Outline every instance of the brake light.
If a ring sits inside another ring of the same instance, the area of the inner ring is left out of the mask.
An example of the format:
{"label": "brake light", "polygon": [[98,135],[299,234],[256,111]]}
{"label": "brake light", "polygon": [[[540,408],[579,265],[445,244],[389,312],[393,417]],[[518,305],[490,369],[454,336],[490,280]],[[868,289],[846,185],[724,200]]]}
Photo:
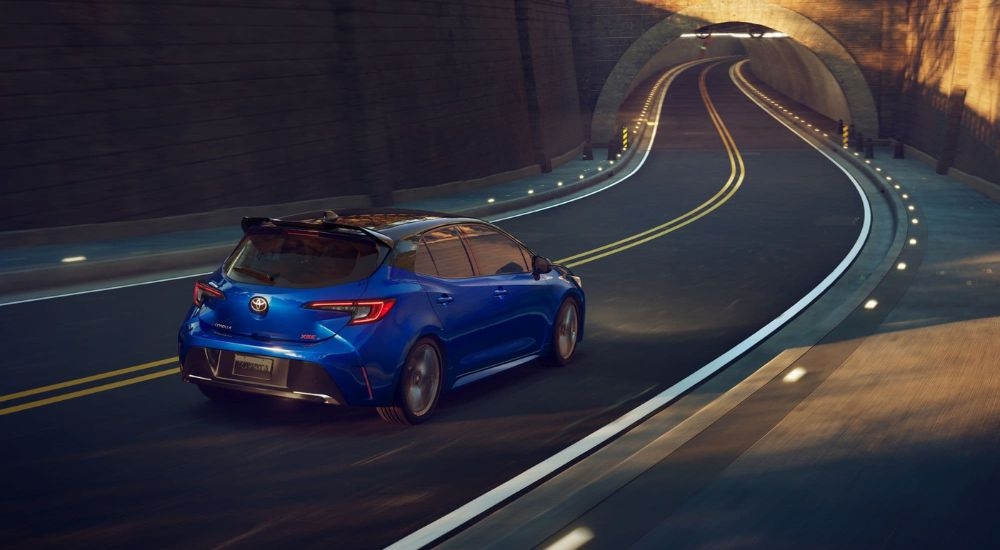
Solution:
{"label": "brake light", "polygon": [[353,325],[377,322],[386,316],[395,304],[395,299],[383,299],[378,300],[338,301],[319,301],[307,303],[303,307],[316,310],[339,311],[350,313],[352,318],[348,324]]}
{"label": "brake light", "polygon": [[193,294],[193,299],[194,305],[199,306],[203,305],[208,298],[221,299],[226,299],[224,294],[221,290],[203,282],[199,281],[195,283]]}

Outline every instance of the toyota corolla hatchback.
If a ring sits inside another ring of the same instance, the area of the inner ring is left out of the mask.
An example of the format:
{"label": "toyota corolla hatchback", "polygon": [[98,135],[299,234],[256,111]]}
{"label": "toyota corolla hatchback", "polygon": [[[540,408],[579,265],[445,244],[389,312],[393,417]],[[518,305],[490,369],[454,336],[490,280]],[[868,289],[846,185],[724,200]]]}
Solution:
{"label": "toyota corolla hatchback", "polygon": [[278,218],[243,218],[244,237],[218,271],[194,285],[193,305],[179,330],[178,349],[183,380],[194,383],[209,399],[226,400],[257,394],[350,406],[374,406],[383,420],[411,425],[430,418],[442,392],[538,358],[560,366],[569,362],[583,336],[585,296],[578,276],[536,254],[506,232],[482,220],[433,213],[397,210],[366,210],[335,213],[329,211]]}

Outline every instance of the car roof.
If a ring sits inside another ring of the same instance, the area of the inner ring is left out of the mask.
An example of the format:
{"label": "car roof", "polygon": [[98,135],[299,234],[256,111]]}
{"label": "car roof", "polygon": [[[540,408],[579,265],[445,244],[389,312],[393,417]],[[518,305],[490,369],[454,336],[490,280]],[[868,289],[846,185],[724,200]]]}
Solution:
{"label": "car roof", "polygon": [[335,221],[336,225],[364,228],[386,236],[395,241],[409,237],[435,227],[456,223],[489,223],[479,219],[438,212],[418,210],[386,208],[370,208],[368,209],[354,209],[335,211],[315,211],[283,216],[277,220],[320,224],[324,222]]}

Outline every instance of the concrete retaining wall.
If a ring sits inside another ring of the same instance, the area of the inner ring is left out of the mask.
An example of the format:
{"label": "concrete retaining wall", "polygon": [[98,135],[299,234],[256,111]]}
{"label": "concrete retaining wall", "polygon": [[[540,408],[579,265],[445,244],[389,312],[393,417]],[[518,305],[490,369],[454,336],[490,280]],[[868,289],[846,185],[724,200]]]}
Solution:
{"label": "concrete retaining wall", "polygon": [[[540,168],[583,143],[569,33],[569,13],[565,0],[337,1],[319,0],[85,1],[43,2],[0,0],[0,188],[4,200],[0,230],[20,229],[169,216],[242,205],[248,206],[367,194],[373,203],[389,203],[396,192]],[[535,74],[531,98],[525,80],[527,65]]]}

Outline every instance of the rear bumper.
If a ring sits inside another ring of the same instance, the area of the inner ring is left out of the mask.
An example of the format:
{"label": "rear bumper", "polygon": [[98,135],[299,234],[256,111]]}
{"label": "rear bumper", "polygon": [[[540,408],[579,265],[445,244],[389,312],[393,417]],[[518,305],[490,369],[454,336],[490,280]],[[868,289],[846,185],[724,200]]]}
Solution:
{"label": "rear bumper", "polygon": [[[182,380],[196,384],[277,397],[302,400],[333,405],[351,405],[340,388],[320,365],[307,361],[275,357],[265,357],[273,363],[273,375],[270,380],[264,381],[236,374],[233,367],[236,352],[200,347],[189,347],[183,357],[181,373]],[[367,388],[359,388],[367,398]]]}

